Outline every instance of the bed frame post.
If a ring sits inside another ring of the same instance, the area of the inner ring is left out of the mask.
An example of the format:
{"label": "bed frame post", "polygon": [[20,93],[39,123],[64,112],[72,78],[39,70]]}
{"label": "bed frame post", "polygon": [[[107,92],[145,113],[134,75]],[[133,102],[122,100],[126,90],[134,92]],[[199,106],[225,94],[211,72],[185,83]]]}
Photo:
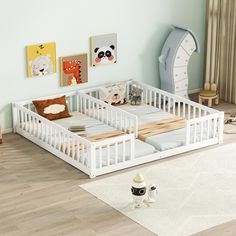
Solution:
{"label": "bed frame post", "polygon": [[16,103],[12,103],[12,110],[13,124],[13,132],[16,133],[18,118],[18,114],[17,110]]}
{"label": "bed frame post", "polygon": [[186,145],[189,145],[190,143],[190,131],[191,133],[190,126],[190,122],[191,121],[187,120],[186,125]]}
{"label": "bed frame post", "polygon": [[219,117],[219,144],[223,143],[224,133],[224,112],[220,112]]}
{"label": "bed frame post", "polygon": [[95,178],[96,176],[96,163],[95,150],[95,146],[92,144],[90,147],[90,153],[89,157],[90,161],[90,165],[91,169],[90,167],[90,172],[89,177],[91,178]]}
{"label": "bed frame post", "polygon": [[131,160],[134,160],[135,156],[135,137],[134,137],[130,140],[131,142]]}

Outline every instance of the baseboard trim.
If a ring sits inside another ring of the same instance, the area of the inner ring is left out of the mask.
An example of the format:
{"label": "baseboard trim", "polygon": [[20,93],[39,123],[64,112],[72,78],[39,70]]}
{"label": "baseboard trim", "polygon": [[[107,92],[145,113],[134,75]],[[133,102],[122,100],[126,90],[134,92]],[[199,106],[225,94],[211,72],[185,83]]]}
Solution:
{"label": "baseboard trim", "polygon": [[2,130],[2,134],[6,134],[14,132],[13,131],[13,129],[11,128],[7,129]]}
{"label": "baseboard trim", "polygon": [[199,88],[197,89],[189,90],[189,94],[193,94],[198,93],[200,92],[201,88]]}

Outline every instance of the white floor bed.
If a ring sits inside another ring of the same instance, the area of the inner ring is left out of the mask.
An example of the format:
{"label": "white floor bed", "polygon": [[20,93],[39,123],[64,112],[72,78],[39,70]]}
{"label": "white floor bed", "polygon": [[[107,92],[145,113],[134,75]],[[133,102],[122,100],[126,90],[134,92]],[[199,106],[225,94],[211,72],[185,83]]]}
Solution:
{"label": "white floor bed", "polygon": [[[223,113],[153,87],[136,81],[126,81],[127,85],[127,95],[130,93],[129,89],[132,84],[138,85],[143,89],[142,106],[132,106],[128,104],[118,107],[110,106],[99,99],[99,87],[52,96],[38,99],[47,99],[66,95],[68,106],[72,117],[54,121],[50,121],[37,114],[31,100],[22,101],[13,103],[13,125],[14,131],[47,150],[71,165],[87,174],[91,178],[104,174],[141,164],[157,160],[181,153],[219,143],[223,142],[223,135],[224,115]],[[160,120],[171,118],[177,116],[184,120],[184,126],[178,129],[148,137],[143,141],[138,140],[140,125]],[[102,139],[99,141],[89,140],[69,131],[68,127],[72,125],[86,125],[87,137],[99,135],[105,132],[118,131],[120,135],[110,138]]]}

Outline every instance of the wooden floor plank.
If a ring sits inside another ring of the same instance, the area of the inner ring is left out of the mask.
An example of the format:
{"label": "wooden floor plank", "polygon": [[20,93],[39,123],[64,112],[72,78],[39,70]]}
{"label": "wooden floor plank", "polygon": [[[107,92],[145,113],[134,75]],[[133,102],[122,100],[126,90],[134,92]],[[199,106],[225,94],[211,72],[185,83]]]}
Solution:
{"label": "wooden floor plank", "polygon": [[236,220],[235,220],[228,222],[224,224],[216,226],[201,232],[193,235],[194,236],[235,236],[236,234]]}
{"label": "wooden floor plank", "polygon": [[0,147],[0,235],[10,236],[67,235],[73,236],[74,235],[92,236],[99,235],[130,235],[130,231],[137,235],[155,235],[131,220],[101,201],[79,187],[78,185],[91,181],[87,176],[78,170],[27,140],[20,136],[15,134],[4,135],[4,142]]}

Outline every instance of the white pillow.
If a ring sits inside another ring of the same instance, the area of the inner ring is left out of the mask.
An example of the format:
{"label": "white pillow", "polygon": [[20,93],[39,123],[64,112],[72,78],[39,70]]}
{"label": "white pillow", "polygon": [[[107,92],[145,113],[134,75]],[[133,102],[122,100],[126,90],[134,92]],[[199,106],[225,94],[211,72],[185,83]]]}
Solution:
{"label": "white pillow", "polygon": [[108,87],[101,87],[100,90],[100,99],[105,102],[111,105],[120,105],[124,104],[128,102],[128,100],[126,97],[126,83],[122,83],[122,84],[110,86]]}

